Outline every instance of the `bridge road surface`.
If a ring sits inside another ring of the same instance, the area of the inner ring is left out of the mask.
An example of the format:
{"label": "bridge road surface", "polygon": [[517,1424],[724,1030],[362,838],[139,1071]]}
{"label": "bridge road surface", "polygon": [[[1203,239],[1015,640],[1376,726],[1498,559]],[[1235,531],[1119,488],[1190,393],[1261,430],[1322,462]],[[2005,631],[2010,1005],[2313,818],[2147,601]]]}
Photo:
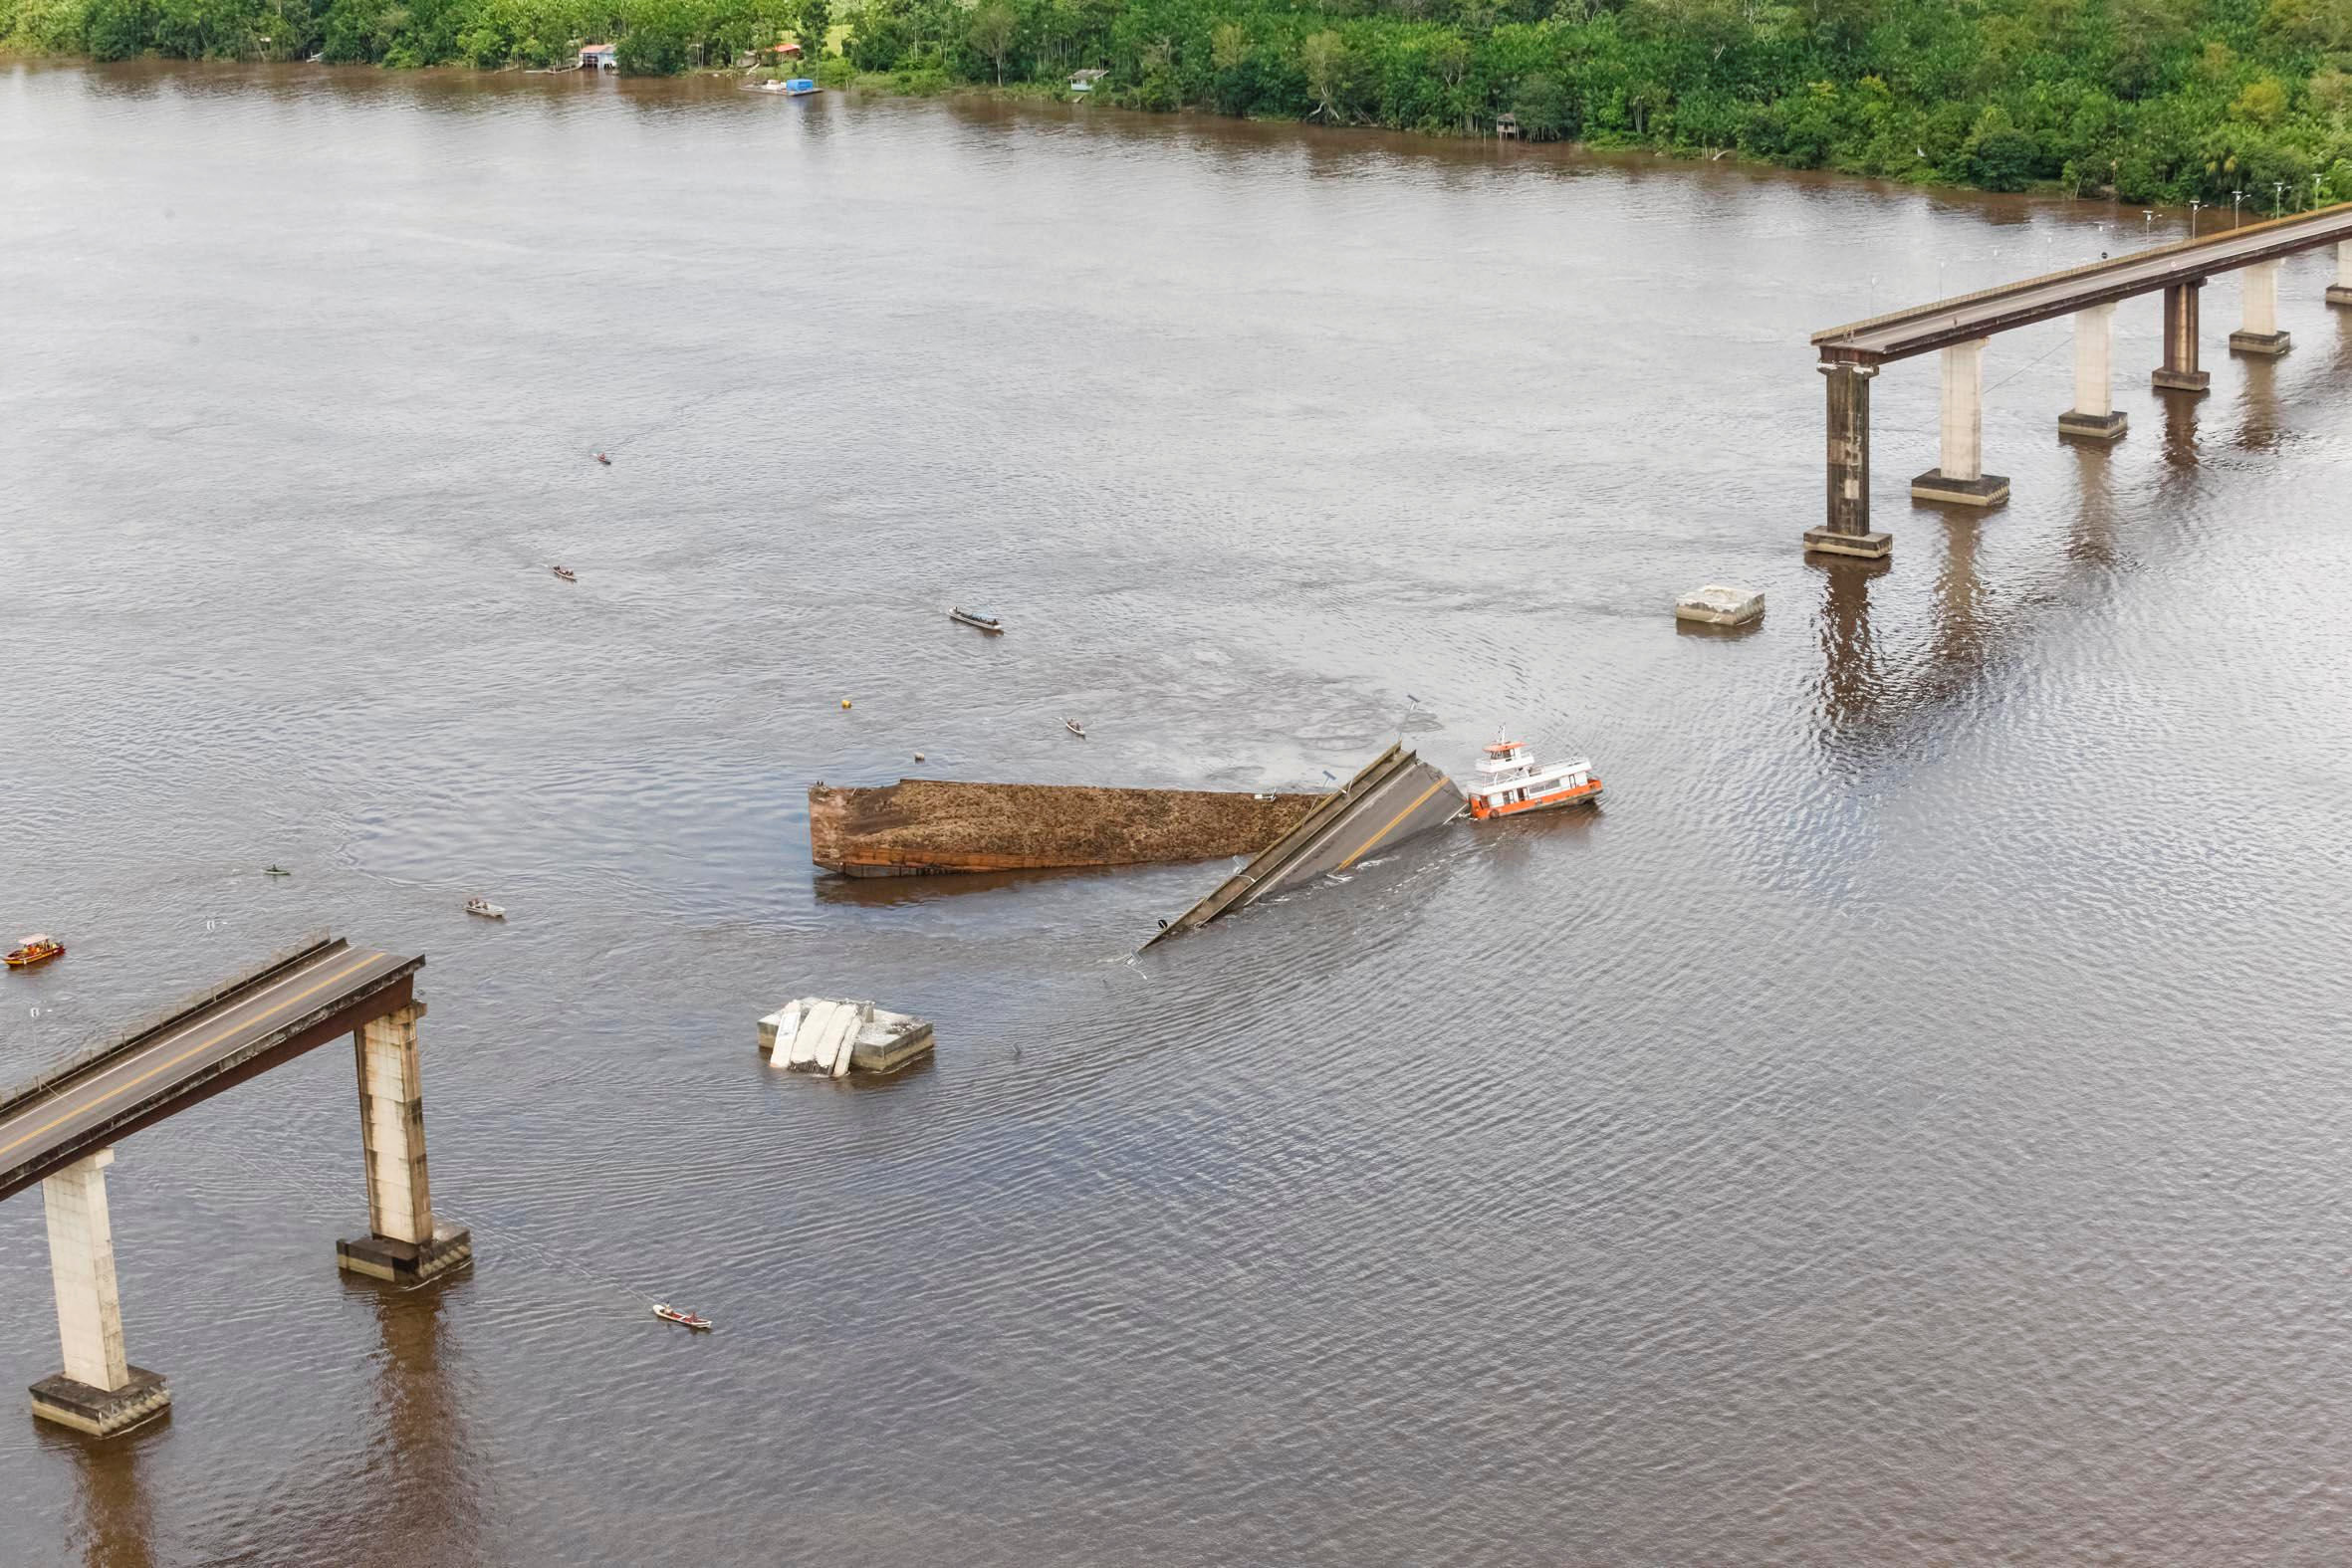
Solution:
{"label": "bridge road surface", "polygon": [[1874,363],[1893,361],[2186,282],[2201,282],[2211,275],[2352,239],[2352,204],[2345,204],[2164,246],[1816,333],[1811,339],[1823,360]]}
{"label": "bridge road surface", "polygon": [[0,1198],[7,1197],[120,1136],[161,1119],[249,1076],[342,1035],[409,1001],[409,978],[423,961],[376,950],[354,950],[338,940],[322,946],[263,978],[129,1038],[123,1045],[13,1096],[0,1115]]}

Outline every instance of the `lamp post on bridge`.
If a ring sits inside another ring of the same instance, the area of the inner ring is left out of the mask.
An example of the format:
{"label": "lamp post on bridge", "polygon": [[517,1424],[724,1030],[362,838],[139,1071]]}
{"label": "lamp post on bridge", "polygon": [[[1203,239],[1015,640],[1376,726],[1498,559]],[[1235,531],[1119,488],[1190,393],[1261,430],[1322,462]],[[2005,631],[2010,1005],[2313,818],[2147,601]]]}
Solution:
{"label": "lamp post on bridge", "polygon": [[2274,217],[2281,217],[2283,213],[2283,192],[2286,182],[2282,180],[2274,182]]}
{"label": "lamp post on bridge", "polygon": [[2152,210],[2144,210],[2143,214],[2144,222],[2144,240],[2152,237],[2152,225],[2154,214]]}
{"label": "lamp post on bridge", "polygon": [[2233,220],[2232,227],[2234,231],[2239,225],[2239,205],[2244,194],[2242,190],[2234,189],[2232,193],[2233,201]]}
{"label": "lamp post on bridge", "polygon": [[2192,239],[2196,238],[2198,234],[2198,215],[2204,204],[2199,200],[2193,199],[2190,204],[2192,212]]}

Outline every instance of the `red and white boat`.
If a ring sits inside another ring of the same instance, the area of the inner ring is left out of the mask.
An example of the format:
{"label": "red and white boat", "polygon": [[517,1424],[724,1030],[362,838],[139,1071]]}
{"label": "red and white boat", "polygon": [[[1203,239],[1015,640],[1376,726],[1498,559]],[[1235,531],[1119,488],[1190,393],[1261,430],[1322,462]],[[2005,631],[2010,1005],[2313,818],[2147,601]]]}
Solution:
{"label": "red and white boat", "polygon": [[708,1331],[715,1326],[711,1320],[696,1314],[676,1308],[667,1303],[655,1303],[652,1307],[653,1314],[666,1321],[679,1324],[695,1331]]}
{"label": "red and white boat", "polygon": [[1602,784],[1585,759],[1539,767],[1529,753],[1526,743],[1501,738],[1485,748],[1485,756],[1477,766],[1478,782],[1465,792],[1472,817],[1484,820],[1593,800],[1601,793]]}

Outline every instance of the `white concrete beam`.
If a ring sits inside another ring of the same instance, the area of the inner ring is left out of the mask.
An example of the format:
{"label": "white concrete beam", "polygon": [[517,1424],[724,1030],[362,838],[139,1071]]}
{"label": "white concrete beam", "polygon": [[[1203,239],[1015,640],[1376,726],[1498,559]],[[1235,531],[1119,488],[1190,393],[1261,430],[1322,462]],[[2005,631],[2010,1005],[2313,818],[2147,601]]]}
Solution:
{"label": "white concrete beam", "polygon": [[426,1165],[416,1024],[420,1011],[413,1004],[365,1024],[354,1034],[371,1234],[419,1245],[432,1240],[434,1224]]}
{"label": "white concrete beam", "polygon": [[2113,412],[2111,371],[2114,306],[2113,302],[2084,309],[2075,315],[2075,399],[2072,411],[2087,418],[2104,419]]}
{"label": "white concrete beam", "polygon": [[2240,331],[2247,336],[2268,336],[2277,333],[2277,299],[2280,264],[2273,260],[2253,264],[2239,270],[2242,315]]}
{"label": "white concrete beam", "polygon": [[1942,351],[1941,475],[1948,481],[1972,483],[1982,478],[1982,367],[1985,338],[1951,346]]}
{"label": "white concrete beam", "polygon": [[125,1387],[130,1377],[123,1341],[109,1207],[103,1171],[115,1158],[109,1147],[47,1178],[43,1185],[54,1289],[66,1377],[110,1393]]}

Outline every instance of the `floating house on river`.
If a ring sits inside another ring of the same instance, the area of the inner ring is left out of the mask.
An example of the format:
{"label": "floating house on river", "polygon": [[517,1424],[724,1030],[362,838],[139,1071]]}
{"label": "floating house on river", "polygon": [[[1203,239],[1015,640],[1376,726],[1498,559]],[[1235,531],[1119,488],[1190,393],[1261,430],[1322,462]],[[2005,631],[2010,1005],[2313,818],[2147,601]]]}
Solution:
{"label": "floating house on river", "polygon": [[581,70],[617,71],[616,46],[605,43],[583,44],[579,52],[578,65]]}

